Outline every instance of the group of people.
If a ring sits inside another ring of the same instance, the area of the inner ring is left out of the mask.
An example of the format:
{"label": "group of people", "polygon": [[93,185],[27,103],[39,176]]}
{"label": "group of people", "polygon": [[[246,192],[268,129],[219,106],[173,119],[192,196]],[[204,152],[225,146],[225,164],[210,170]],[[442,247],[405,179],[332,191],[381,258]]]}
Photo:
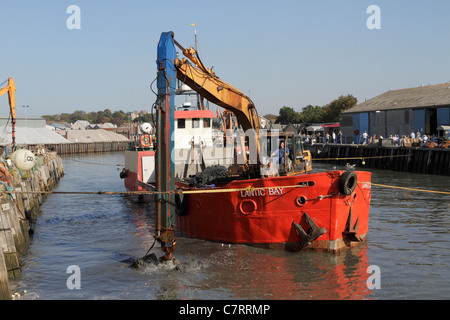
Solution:
{"label": "group of people", "polygon": [[[285,146],[285,142],[281,140],[279,147],[275,152],[271,154],[271,159],[268,163],[263,174],[266,177],[273,177],[279,175],[278,168],[285,168],[285,165],[289,165],[289,148]],[[325,136],[325,143],[336,143],[342,144],[343,136],[341,130],[336,134],[333,130],[330,135],[328,132]],[[403,135],[400,139],[398,134],[390,135],[388,139],[392,141],[394,146],[404,146],[409,136]],[[376,135],[370,136],[365,130],[362,136],[362,144],[368,144],[374,142],[378,139],[385,139],[380,135]],[[411,132],[409,138],[414,139],[419,139],[421,144],[425,144],[431,140],[429,136],[421,134],[418,129],[417,133]],[[320,137],[320,133],[311,136],[305,133],[301,135],[303,141],[307,143],[312,142],[311,140],[315,138],[317,142],[321,141]],[[275,160],[277,162],[278,166],[273,165]]]}
{"label": "group of people", "polygon": [[[400,138],[398,134],[390,135],[389,134],[388,140],[389,138],[392,142],[394,146],[398,146],[402,147],[406,146],[405,144],[408,139],[418,139],[420,144],[425,144],[429,141],[431,140],[430,137],[425,134],[422,135],[418,129],[417,132],[412,131],[409,136],[407,135],[402,135]],[[385,138],[381,135],[373,135],[372,137],[367,134],[366,130],[362,135],[362,144],[368,144],[374,142],[379,139],[383,139]]]}
{"label": "group of people", "polygon": [[305,133],[301,134],[302,140],[306,143],[314,143],[312,142],[321,143],[326,143],[343,144],[344,142],[344,137],[341,131],[336,132],[332,131],[331,133],[327,132],[324,136],[319,132],[310,135]]}
{"label": "group of people", "polygon": [[[411,139],[415,139],[419,140],[419,144],[424,145],[429,141],[431,141],[432,140],[431,137],[425,134],[422,135],[418,129],[416,133],[412,132],[410,133],[409,138]],[[405,142],[407,138],[408,140],[408,136],[405,135],[404,134],[397,145],[401,146],[405,146]]]}

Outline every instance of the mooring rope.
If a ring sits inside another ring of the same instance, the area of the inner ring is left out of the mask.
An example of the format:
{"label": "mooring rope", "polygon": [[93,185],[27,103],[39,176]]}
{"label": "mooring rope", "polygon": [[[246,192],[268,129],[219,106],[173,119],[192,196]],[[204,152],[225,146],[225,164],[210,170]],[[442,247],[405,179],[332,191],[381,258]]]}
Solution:
{"label": "mooring rope", "polygon": [[414,191],[432,193],[438,193],[443,194],[450,195],[450,192],[446,191],[427,190],[423,189],[410,188],[404,187],[392,186],[380,184],[370,183],[371,185],[379,187],[390,188],[406,190],[410,191]]}
{"label": "mooring rope", "polygon": [[[305,188],[309,186],[306,184],[302,184],[300,185],[258,187],[249,186],[245,188],[229,188],[225,189],[203,188],[192,190],[183,190],[179,189],[171,191],[159,191],[155,190],[149,191],[126,191],[122,192],[118,191],[26,191],[6,190],[0,192],[6,194],[63,194],[86,195],[141,195],[164,194],[196,194],[219,193],[225,193],[245,191],[251,193],[257,190],[262,190],[274,188]],[[378,187],[391,188],[410,191],[445,194],[446,195],[450,195],[450,191],[443,191],[420,189],[407,187],[393,186],[373,183],[371,182],[358,182],[358,184],[369,184]]]}
{"label": "mooring rope", "polygon": [[184,194],[207,193],[226,193],[243,191],[252,192],[256,190],[262,190],[274,188],[303,188],[308,186],[306,185],[291,185],[293,186],[261,187],[254,187],[250,186],[245,188],[238,188],[216,189],[202,188],[195,190],[185,190],[179,189],[171,191],[129,191],[120,192],[114,191],[15,191],[13,190],[1,191],[1,193],[9,194],[13,193],[20,194],[68,194],[91,195],[137,195],[160,194],[171,194],[180,193]]}
{"label": "mooring rope", "polygon": [[400,157],[404,157],[413,156],[411,155],[392,155],[390,156],[381,156],[363,157],[357,157],[339,158],[315,158],[311,159],[314,161],[323,160],[335,160],[337,161],[342,160],[359,160],[372,159],[391,158]]}

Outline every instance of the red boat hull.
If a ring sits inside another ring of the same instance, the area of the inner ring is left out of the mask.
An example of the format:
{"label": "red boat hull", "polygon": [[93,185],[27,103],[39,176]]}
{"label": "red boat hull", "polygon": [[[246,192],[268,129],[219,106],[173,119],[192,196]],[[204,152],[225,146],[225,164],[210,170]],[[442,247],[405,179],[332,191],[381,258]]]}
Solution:
{"label": "red boat hull", "polygon": [[[320,173],[238,181],[234,181],[219,189],[237,189],[241,191],[217,193],[208,193],[212,189],[205,189],[198,193],[186,195],[187,215],[177,217],[177,229],[181,234],[191,237],[228,243],[258,244],[273,247],[282,247],[293,250],[308,249],[320,249],[330,251],[336,251],[365,240],[368,231],[369,209],[371,193],[370,172],[357,172],[357,181],[355,189],[348,197],[339,191],[339,182],[344,171],[333,171]],[[306,233],[310,230],[305,214],[309,216],[319,228],[323,227],[327,230],[304,249],[302,246],[302,239],[292,222],[299,224]],[[358,221],[356,233],[358,241],[353,240],[348,235],[355,225]],[[298,188],[292,186],[304,185]]]}
{"label": "red boat hull", "polygon": [[[249,244],[273,248],[282,248],[290,250],[315,250],[338,251],[366,240],[368,228],[371,193],[371,172],[355,171],[354,189],[346,195],[342,188],[342,184],[346,171],[336,170],[317,173],[244,180],[235,180],[227,184],[211,188],[183,188],[183,201],[177,201],[178,211],[184,215],[176,215],[176,231],[181,235],[194,238],[229,243]],[[125,186],[129,191],[145,190],[154,191],[154,185],[142,182],[141,165],[142,157],[153,156],[154,152],[141,152],[128,153],[128,161],[135,164],[126,164]],[[312,237],[313,230],[321,230],[320,234]]]}

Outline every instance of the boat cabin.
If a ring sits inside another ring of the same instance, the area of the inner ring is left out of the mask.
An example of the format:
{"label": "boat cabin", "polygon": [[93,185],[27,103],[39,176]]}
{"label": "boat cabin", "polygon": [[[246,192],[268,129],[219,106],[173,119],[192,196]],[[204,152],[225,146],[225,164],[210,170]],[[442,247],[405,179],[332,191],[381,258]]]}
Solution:
{"label": "boat cabin", "polygon": [[174,133],[175,139],[175,149],[190,149],[193,144],[198,145],[211,147],[213,144],[213,140],[212,121],[215,116],[211,110],[205,110],[191,109],[191,104],[187,101],[182,107],[177,109],[174,113],[175,121]]}
{"label": "boat cabin", "polygon": [[[290,175],[302,173],[306,173],[312,170],[312,161],[310,151],[304,150],[301,138],[298,134],[291,132],[276,132],[278,133],[268,132],[266,136],[262,138],[261,149],[261,153],[267,155],[265,161],[268,165],[260,171],[262,176],[268,176],[266,173],[268,168],[273,165],[278,171],[278,175]],[[269,164],[271,161],[272,165]]]}

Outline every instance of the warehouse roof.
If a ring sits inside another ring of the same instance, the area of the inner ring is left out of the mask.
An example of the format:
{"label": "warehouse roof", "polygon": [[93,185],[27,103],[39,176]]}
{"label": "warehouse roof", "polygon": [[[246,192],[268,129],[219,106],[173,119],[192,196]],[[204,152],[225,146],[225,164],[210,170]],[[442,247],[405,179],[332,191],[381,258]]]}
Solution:
{"label": "warehouse roof", "polygon": [[447,83],[410,88],[394,90],[390,90],[380,95],[361,103],[354,107],[344,111],[342,113],[366,112],[399,109],[438,106],[450,105],[450,82]]}
{"label": "warehouse roof", "polygon": [[[41,128],[36,128],[16,127],[15,138],[16,136],[16,144],[48,144],[65,143],[70,142],[57,133],[45,127]],[[12,144],[12,129],[9,125],[0,130],[0,143],[5,144]]]}
{"label": "warehouse roof", "polygon": [[117,133],[101,129],[97,129],[93,130],[67,130],[67,139],[71,142],[108,142],[125,141],[129,141],[129,139],[122,135]]}

